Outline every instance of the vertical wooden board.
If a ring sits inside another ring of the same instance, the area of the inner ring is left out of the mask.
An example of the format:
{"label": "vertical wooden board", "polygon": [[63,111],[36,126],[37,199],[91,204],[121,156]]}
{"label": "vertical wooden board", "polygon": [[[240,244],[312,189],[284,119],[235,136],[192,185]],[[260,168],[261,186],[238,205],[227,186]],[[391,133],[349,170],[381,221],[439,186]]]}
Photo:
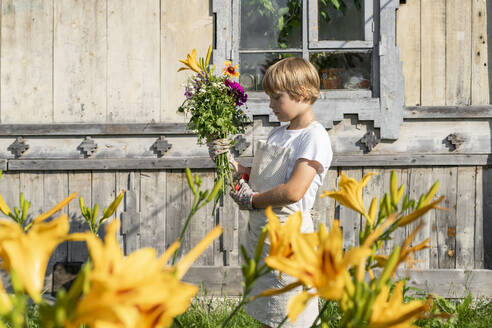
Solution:
{"label": "vertical wooden board", "polygon": [[472,27],[472,50],[471,73],[471,105],[486,105],[490,104],[490,89],[488,59],[488,45],[487,22],[487,18],[491,13],[487,12],[487,0],[472,0],[472,17],[471,21]]}
{"label": "vertical wooden board", "polygon": [[[159,121],[160,117],[160,32],[159,1],[153,0],[125,1],[115,0],[107,0],[108,12],[107,30],[108,36],[108,106],[107,121],[112,122],[142,122]],[[172,5],[177,8],[183,5]]]}
{"label": "vertical wooden board", "polygon": [[421,51],[420,47],[421,41],[421,30],[420,14],[421,8],[420,6],[421,0],[410,0],[405,4],[401,4],[397,12],[397,42],[400,52],[400,56],[403,66],[403,73],[405,80],[405,100],[407,106],[416,106],[420,105],[420,89],[421,85],[420,76],[420,61]]}
{"label": "vertical wooden board", "polygon": [[[189,234],[191,243],[190,248],[194,247],[205,235],[215,227],[215,218],[212,214],[213,202],[201,208],[193,217],[189,227]],[[197,175],[202,179],[201,191],[212,190],[214,183],[214,171],[210,172],[209,170],[193,170],[192,173]],[[212,243],[193,264],[195,265],[214,265],[214,248]],[[227,233],[233,234],[232,228],[234,221],[233,214],[227,211],[224,211],[225,217],[224,216],[225,221],[222,225],[225,233],[225,224],[231,223],[231,228]],[[189,190],[187,182],[183,185]],[[230,234],[227,238],[234,238]]]}
{"label": "vertical wooden board", "polygon": [[67,0],[65,1],[54,1],[54,109],[54,119],[55,123],[70,122],[104,122],[106,118],[106,73],[107,68],[106,15],[106,0]]}
{"label": "vertical wooden board", "polygon": [[[191,211],[192,206],[193,202],[193,194],[188,185],[186,177],[186,173],[182,169],[181,171],[182,187],[181,191],[182,197],[180,220],[178,227],[179,227],[179,233],[181,233],[184,228],[186,219]],[[182,255],[186,254],[191,248],[192,243],[190,227],[189,226],[185,232],[181,245],[180,250]],[[190,220],[190,226],[192,223]]]}
{"label": "vertical wooden board", "polygon": [[166,228],[165,226],[166,236],[165,240],[167,248],[178,239],[180,233],[184,215],[183,206],[183,196],[182,191],[183,187],[182,170],[168,170],[166,173]]}
{"label": "vertical wooden board", "polygon": [[[140,172],[136,171],[121,171],[116,173],[116,192],[118,193],[123,190],[127,191],[131,189],[130,182],[130,175],[133,182],[133,189],[136,195],[136,207],[137,214],[140,210],[140,184],[141,186]],[[121,214],[126,211],[126,198],[124,198],[122,202],[116,211],[115,215],[121,222]],[[119,234],[118,237],[118,241],[121,247],[124,247],[123,235]],[[140,248],[139,245],[140,240],[137,240],[137,248]]]}
{"label": "vertical wooden board", "polygon": [[[9,207],[12,212],[15,206],[19,207],[20,178],[19,173],[15,172],[4,172],[0,180],[0,193],[4,199],[4,200]],[[1,216],[3,217],[3,213]]]}
{"label": "vertical wooden board", "polygon": [[[242,245],[246,247],[246,239],[245,241],[246,233],[248,228],[249,216],[249,211],[241,210],[240,211],[238,207],[238,261],[238,265],[240,265],[244,259],[242,255],[240,250],[241,246]],[[227,201],[232,203],[232,205],[236,205],[231,198]]]}
{"label": "vertical wooden board", "polygon": [[[69,195],[76,191],[78,194],[78,198],[83,197],[86,207],[92,207],[92,176],[90,172],[85,172],[82,171],[78,172],[68,172],[68,181]],[[88,225],[81,213],[78,199],[71,202],[68,206],[68,211],[71,224],[70,231],[71,233],[78,232],[83,232],[89,230]],[[88,251],[85,242],[68,242],[68,262],[85,262],[88,257]]]}
{"label": "vertical wooden board", "polygon": [[[363,175],[370,173],[375,173],[375,175],[372,175],[368,184],[363,190],[363,195],[364,205],[367,211],[369,211],[371,201],[375,196],[379,205],[380,200],[384,197],[385,190],[384,189],[384,176],[382,168],[363,168]],[[363,216],[361,222],[361,229],[365,229],[367,221]]]}
{"label": "vertical wooden board", "polygon": [[[347,207],[340,205],[340,224],[342,228],[343,232],[344,245],[344,249],[348,249],[359,245],[359,236],[361,216],[358,212],[352,210]],[[343,171],[347,177],[355,179],[358,181],[362,178],[362,168],[345,168],[341,171]]]}
{"label": "vertical wooden board", "polygon": [[140,193],[141,203],[140,241],[140,247],[151,247],[157,250],[159,254],[164,252],[166,247],[166,201],[166,171],[142,171],[140,175],[141,181],[141,189]]}
{"label": "vertical wooden board", "polygon": [[447,0],[446,3],[446,105],[450,106],[455,105],[469,105],[471,96],[471,62],[470,58],[471,50],[471,0]]}
{"label": "vertical wooden board", "polygon": [[315,202],[313,206],[312,216],[315,230],[318,230],[319,224],[321,223],[328,227],[331,227],[331,223],[335,218],[335,200],[329,197],[325,197],[321,198],[321,195],[326,191],[334,191],[336,188],[336,182],[338,174],[337,169],[330,168],[326,173],[325,177],[322,184],[319,188],[317,192]]}
{"label": "vertical wooden board", "polygon": [[[68,174],[65,172],[58,172],[45,172],[43,175],[43,185],[44,201],[43,206],[45,211],[50,209],[68,196]],[[68,242],[64,242],[58,246],[52,254],[49,262],[45,279],[45,288],[51,291],[53,266],[59,262],[66,262],[68,253]],[[68,214],[68,206],[58,213]],[[76,204],[77,198],[71,201]]]}
{"label": "vertical wooden board", "polygon": [[421,106],[445,105],[446,101],[446,36],[446,0],[421,0],[421,31],[428,31],[425,33],[421,33],[421,71],[420,75],[421,87]]}
{"label": "vertical wooden board", "polygon": [[[190,71],[181,72],[177,72],[178,68],[184,66],[177,59],[185,59],[187,54],[191,52],[193,48],[196,48],[198,57],[205,57],[208,48],[213,42],[213,18],[210,11],[210,1],[186,0],[182,0],[178,6],[174,0],[161,0],[161,120],[171,122],[182,121],[186,118],[176,111],[185,98],[184,95],[184,89],[182,85],[191,74]],[[217,70],[222,69],[218,65]]]}
{"label": "vertical wooden board", "polygon": [[23,1],[6,0],[1,3],[1,47],[2,55],[0,60],[1,72],[1,84],[0,88],[2,93],[0,108],[1,108],[0,123],[52,123],[52,62],[53,0]]}
{"label": "vertical wooden board", "polygon": [[475,224],[474,247],[474,268],[479,269],[484,269],[484,231],[483,227],[484,221],[484,206],[483,206],[486,195],[483,192],[484,179],[483,168],[479,166],[480,167],[476,167],[476,185],[475,210]]}
{"label": "vertical wooden board", "polygon": [[25,199],[31,203],[28,213],[28,219],[29,221],[41,214],[50,209],[44,207],[44,198],[43,177],[43,173],[39,172],[31,172],[25,173],[23,172],[19,174],[20,187],[20,191],[24,194]]}
{"label": "vertical wooden board", "polygon": [[483,170],[482,191],[483,204],[482,202],[483,210],[483,242],[481,246],[483,248],[484,262],[484,269],[492,269],[492,234],[490,233],[492,230],[492,168],[488,168],[484,167]]}
{"label": "vertical wooden board", "polygon": [[[98,219],[102,217],[105,206],[106,208],[115,198],[115,172],[93,172],[92,175],[91,186],[92,184],[92,206],[99,205]],[[104,224],[102,224],[99,230],[99,236],[105,236],[105,225],[113,218],[109,218]],[[121,232],[117,231],[117,236],[119,236]]]}
{"label": "vertical wooden board", "polygon": [[444,211],[436,211],[437,234],[438,260],[439,268],[446,269],[455,268],[456,252],[456,220],[457,178],[457,167],[434,167],[433,172],[434,178],[440,180],[440,187],[437,196],[443,195],[447,198],[440,205],[448,210]]}
{"label": "vertical wooden board", "polygon": [[475,167],[458,167],[457,176],[457,193],[456,216],[456,268],[463,269],[474,269],[474,260],[475,214],[475,203],[476,171]]}
{"label": "vertical wooden board", "polygon": [[[430,266],[431,253],[436,254],[435,261],[435,265],[437,268],[437,240],[432,238],[432,236],[437,237],[432,231],[437,232],[437,228],[435,216],[435,211],[429,211],[429,212],[413,223],[407,226],[407,236],[418,226],[419,222],[424,222],[424,225],[414,238],[412,245],[418,244],[429,238],[430,248],[422,250],[414,254],[414,259],[416,260],[415,267],[419,269],[428,269]],[[409,198],[418,202],[420,195],[427,193],[434,182],[435,179],[432,174],[432,168],[411,168],[409,174],[409,183],[408,188],[409,194]]]}

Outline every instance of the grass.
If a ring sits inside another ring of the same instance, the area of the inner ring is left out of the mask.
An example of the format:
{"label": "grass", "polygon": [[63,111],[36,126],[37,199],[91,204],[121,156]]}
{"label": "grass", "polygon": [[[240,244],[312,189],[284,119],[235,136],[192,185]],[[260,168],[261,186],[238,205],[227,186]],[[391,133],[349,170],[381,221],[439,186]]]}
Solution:
{"label": "grass", "polygon": [[[473,300],[470,296],[463,300],[448,300],[437,297],[434,302],[433,312],[447,313],[453,315],[450,319],[443,319],[437,318],[421,320],[415,324],[419,327],[432,328],[492,328],[492,299],[479,299]],[[220,327],[220,323],[224,321],[238,302],[238,298],[222,297],[211,297],[203,296],[195,298],[188,311],[179,317],[182,327],[191,328],[216,328]],[[227,328],[261,328],[260,324],[242,309],[231,321]],[[339,309],[335,302],[331,301],[322,317],[327,320],[329,328],[339,328],[339,324],[341,317]],[[26,317],[27,328],[40,328],[38,321],[38,313],[35,307],[31,306]],[[179,326],[175,324],[171,328],[178,328]]]}

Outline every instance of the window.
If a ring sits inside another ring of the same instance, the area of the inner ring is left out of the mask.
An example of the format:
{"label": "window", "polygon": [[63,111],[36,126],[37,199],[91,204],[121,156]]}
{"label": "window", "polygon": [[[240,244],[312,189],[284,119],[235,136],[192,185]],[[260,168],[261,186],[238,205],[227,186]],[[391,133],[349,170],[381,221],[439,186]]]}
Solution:
{"label": "window", "polygon": [[[371,120],[379,130],[381,139],[396,139],[403,115],[404,97],[403,78],[395,40],[396,9],[400,3],[396,0],[213,0],[213,10],[216,16],[216,46],[214,54],[214,62],[220,66],[226,58],[240,64],[241,81],[248,91],[250,99],[248,107],[251,115],[269,115],[268,98],[262,91],[261,80],[267,68],[280,59],[291,56],[298,56],[309,60],[318,70],[321,80],[321,99],[316,102],[314,108],[318,120],[324,123],[325,127],[330,128],[334,121],[342,120],[344,114],[358,114],[360,120]],[[333,2],[340,3],[340,7],[336,8]]]}

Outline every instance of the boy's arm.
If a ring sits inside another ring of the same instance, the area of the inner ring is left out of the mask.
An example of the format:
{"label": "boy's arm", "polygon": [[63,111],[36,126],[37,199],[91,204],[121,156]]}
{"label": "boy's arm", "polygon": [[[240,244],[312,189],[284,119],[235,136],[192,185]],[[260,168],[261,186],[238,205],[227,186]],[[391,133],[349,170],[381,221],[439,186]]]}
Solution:
{"label": "boy's arm", "polygon": [[252,203],[255,208],[265,208],[269,206],[278,207],[287,205],[298,202],[305,194],[312,182],[317,172],[317,170],[320,165],[317,161],[312,161],[304,159],[297,160],[291,176],[287,182],[262,193],[257,193],[253,195]]}

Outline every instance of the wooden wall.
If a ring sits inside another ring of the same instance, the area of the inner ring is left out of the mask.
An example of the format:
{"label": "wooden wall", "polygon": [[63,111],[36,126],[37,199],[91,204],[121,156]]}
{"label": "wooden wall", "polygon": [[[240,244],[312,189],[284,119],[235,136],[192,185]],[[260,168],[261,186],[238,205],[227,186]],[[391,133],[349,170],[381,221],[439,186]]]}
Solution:
{"label": "wooden wall", "polygon": [[[30,213],[35,216],[47,210],[69,194],[76,191],[84,198],[88,207],[97,203],[101,206],[107,205],[121,189],[129,189],[129,179],[137,196],[137,212],[140,216],[138,247],[154,246],[160,254],[178,237],[191,206],[192,196],[182,169],[162,171],[144,171],[33,172],[27,173],[5,172],[0,182],[0,193],[11,207],[18,203],[18,194],[21,190],[32,204]],[[417,237],[416,242],[430,237],[432,247],[419,253],[417,267],[421,269],[484,269],[484,260],[492,264],[491,254],[484,258],[484,242],[490,244],[490,237],[484,233],[484,218],[492,215],[492,206],[489,187],[484,183],[492,178],[492,169],[473,166],[469,167],[432,167],[395,168],[400,182],[405,183],[410,194],[414,198],[427,191],[437,178],[441,184],[438,195],[446,195],[443,205],[448,211],[433,211],[425,217],[426,225]],[[238,248],[243,241],[242,234],[246,228],[247,212],[240,211],[227,195],[215,216],[211,215],[212,209],[211,204],[200,210],[193,219],[183,243],[183,252],[188,250],[218,223],[224,227],[224,235],[195,262],[195,266],[236,267],[240,265]],[[362,222],[361,216],[329,199],[317,198],[313,213],[314,220],[329,225],[334,218],[340,218],[346,247],[357,244]],[[389,188],[390,169],[378,168],[331,168],[318,195],[324,190],[333,190],[338,176],[342,170],[349,176],[359,179],[367,172],[377,172],[363,194],[367,207],[372,197],[381,197]],[[84,261],[87,256],[87,249],[78,243],[72,242],[59,246],[50,263]],[[88,228],[81,217],[78,201],[74,199],[64,211],[70,218],[72,231],[83,231]],[[193,170],[203,178],[204,189],[213,187],[214,172],[209,170]],[[413,227],[408,227],[395,234],[395,238],[387,243],[386,250],[403,241]],[[128,205],[123,202],[115,216],[129,210]],[[481,196],[484,189],[489,195],[485,200]],[[124,236],[120,234],[119,239],[123,248]]]}
{"label": "wooden wall", "polygon": [[185,119],[175,112],[183,100],[181,84],[186,80],[186,73],[177,73],[178,65],[177,59],[182,58],[195,47],[202,54],[212,42],[213,32],[213,23],[208,0],[181,0],[177,6],[175,0],[62,0],[1,0],[0,113],[0,123],[129,122],[179,122]]}
{"label": "wooden wall", "polygon": [[398,22],[397,26],[398,40],[405,79],[406,99],[407,106],[454,106],[490,104],[492,91],[491,84],[492,71],[488,64],[492,54],[492,50],[488,45],[488,40],[492,37],[491,2],[486,0],[407,0],[405,4],[401,4],[398,13]]}

